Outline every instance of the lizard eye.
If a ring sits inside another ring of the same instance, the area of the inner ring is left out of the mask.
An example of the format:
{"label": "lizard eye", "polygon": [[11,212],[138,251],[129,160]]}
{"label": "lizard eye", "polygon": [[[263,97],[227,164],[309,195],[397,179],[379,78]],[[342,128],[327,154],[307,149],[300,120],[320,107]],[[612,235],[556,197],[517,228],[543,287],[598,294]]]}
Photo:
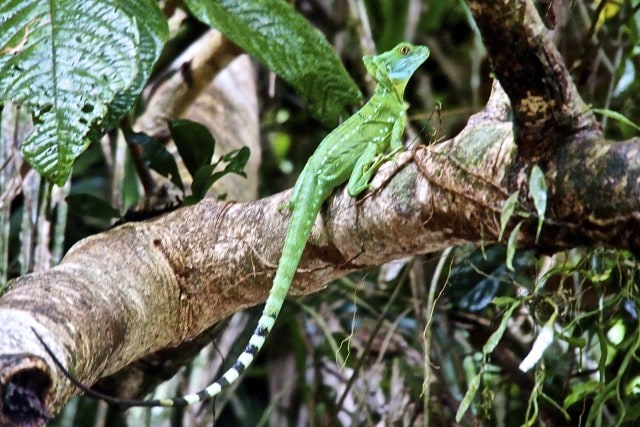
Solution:
{"label": "lizard eye", "polygon": [[399,48],[399,52],[403,55],[405,55],[409,53],[410,52],[410,48],[408,46],[404,45]]}

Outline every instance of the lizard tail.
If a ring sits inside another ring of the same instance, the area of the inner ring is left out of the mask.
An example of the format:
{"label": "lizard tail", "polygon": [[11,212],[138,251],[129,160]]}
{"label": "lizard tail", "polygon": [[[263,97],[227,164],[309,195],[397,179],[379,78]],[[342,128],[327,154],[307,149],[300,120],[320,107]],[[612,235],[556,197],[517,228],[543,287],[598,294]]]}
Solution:
{"label": "lizard tail", "polygon": [[317,215],[324,200],[313,200],[313,190],[304,195],[301,194],[295,204],[301,208],[294,208],[284,244],[283,250],[273,282],[261,316],[255,329],[248,343],[243,352],[236,360],[232,367],[227,370],[220,378],[199,392],[170,399],[159,400],[159,406],[184,406],[211,398],[217,395],[235,381],[249,367],[264,344],[274,325],[288,292]]}

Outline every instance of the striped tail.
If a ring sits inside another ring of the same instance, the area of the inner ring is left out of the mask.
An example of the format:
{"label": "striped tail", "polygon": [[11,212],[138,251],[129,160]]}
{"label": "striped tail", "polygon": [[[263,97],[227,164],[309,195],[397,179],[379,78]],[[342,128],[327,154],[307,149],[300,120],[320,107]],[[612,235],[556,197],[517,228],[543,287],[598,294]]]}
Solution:
{"label": "striped tail", "polygon": [[331,192],[331,188],[324,191],[319,191],[314,184],[310,188],[306,188],[303,194],[298,192],[284,244],[283,250],[272,286],[257,326],[245,349],[232,366],[221,377],[201,391],[183,396],[164,399],[140,400],[115,398],[93,390],[76,379],[66,369],[35,330],[33,331],[57,366],[73,384],[90,397],[96,398],[112,404],[127,407],[181,407],[200,402],[214,397],[236,380],[249,367],[260,350],[273,327],[276,319],[282,307],[321,205]]}
{"label": "striped tail", "polygon": [[316,218],[324,199],[318,196],[317,191],[305,191],[305,194],[299,194],[292,215],[285,240],[283,250],[272,286],[256,328],[243,352],[237,359],[231,368],[226,371],[220,378],[199,392],[175,398],[158,400],[157,406],[184,406],[206,400],[217,395],[235,381],[250,366],[258,352],[260,351],[273,327],[286,297],[312,229]]}

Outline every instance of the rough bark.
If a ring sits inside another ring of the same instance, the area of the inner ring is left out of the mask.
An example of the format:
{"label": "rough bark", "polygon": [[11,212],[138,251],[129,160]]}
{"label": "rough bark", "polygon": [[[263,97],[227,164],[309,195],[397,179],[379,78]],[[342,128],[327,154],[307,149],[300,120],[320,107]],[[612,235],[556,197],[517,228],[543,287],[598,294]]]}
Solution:
{"label": "rough bark", "polygon": [[[557,238],[570,246],[604,243],[618,247],[618,242],[637,253],[640,249],[640,218],[637,205],[640,200],[638,138],[627,141],[606,141],[592,112],[581,98],[563,61],[532,2],[523,0],[500,2],[468,0],[469,5],[480,30],[491,61],[493,71],[508,95],[513,111],[514,132],[517,143],[517,155],[509,174],[509,191],[524,188],[532,166],[538,164],[545,172],[549,189],[549,220],[540,247],[554,249]],[[526,192],[521,192],[521,202],[527,205]]]}
{"label": "rough bark", "polygon": [[[527,175],[533,164],[539,164],[546,173],[550,199],[539,247],[550,251],[589,243],[640,251],[640,139],[616,143],[604,140],[595,120],[581,100],[555,47],[551,44],[531,2],[516,0],[501,2],[468,1],[478,23],[497,75],[514,107],[514,123],[507,121],[508,106],[504,94],[496,87],[486,110],[472,117],[463,131],[451,140],[403,153],[380,170],[372,183],[378,189],[355,201],[339,190],[329,199],[317,221],[290,293],[300,295],[318,291],[332,279],[400,257],[426,253],[464,242],[497,242],[501,206],[512,191],[520,189],[522,208],[535,212],[527,195]],[[208,200],[147,222],[126,224],[78,243],[56,268],[18,278],[0,301],[0,423],[20,414],[23,425],[36,425],[48,414],[55,414],[75,391],[57,370],[30,329],[37,329],[64,364],[84,383],[91,384],[102,377],[117,372],[148,354],[193,343],[216,322],[235,311],[263,302],[269,290],[289,216],[277,209],[287,198],[287,192],[253,202],[227,203]],[[535,247],[536,218],[532,217],[524,225],[518,240],[520,247]]]}

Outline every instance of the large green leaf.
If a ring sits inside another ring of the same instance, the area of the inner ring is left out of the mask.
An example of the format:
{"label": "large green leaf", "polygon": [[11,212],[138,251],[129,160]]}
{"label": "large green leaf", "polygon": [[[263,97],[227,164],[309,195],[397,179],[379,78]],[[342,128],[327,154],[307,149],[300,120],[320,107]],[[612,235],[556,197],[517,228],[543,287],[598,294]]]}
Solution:
{"label": "large green leaf", "polygon": [[165,16],[159,8],[155,0],[118,1],[118,7],[122,9],[127,15],[135,18],[135,23],[139,32],[139,44],[135,53],[139,62],[138,73],[130,87],[126,90],[118,93],[109,107],[109,112],[102,127],[102,131],[111,129],[133,106],[138,96],[145,86],[155,64],[169,35],[168,25]]}
{"label": "large green leaf", "polygon": [[166,22],[159,24],[157,6],[150,0],[131,0],[125,5],[116,0],[11,0],[0,3],[0,99],[13,101],[32,112],[34,120],[34,131],[23,143],[21,149],[23,155],[41,174],[60,185],[66,181],[74,160],[86,147],[98,130],[105,127],[105,119],[109,114],[113,122],[129,108],[142,86],[140,82],[147,79],[163,39],[167,37]]}
{"label": "large green leaf", "polygon": [[124,134],[129,143],[138,145],[143,148],[142,159],[146,166],[154,170],[163,176],[169,178],[179,189],[184,190],[184,185],[181,178],[175,158],[167,149],[165,145],[158,140],[144,133],[138,133],[128,132]]}
{"label": "large green leaf", "polygon": [[208,129],[204,125],[185,119],[178,119],[169,122],[169,130],[174,141],[179,154],[191,176],[193,177],[198,169],[211,163],[215,148],[215,140]]}
{"label": "large green leaf", "polygon": [[361,95],[359,90],[344,68],[341,62],[324,36],[312,26],[290,5],[282,0],[185,0],[194,15],[207,24],[216,27],[247,52],[258,59],[292,85],[304,99],[311,113],[317,118],[330,125],[335,125],[341,115],[345,114],[346,108],[360,101]]}

